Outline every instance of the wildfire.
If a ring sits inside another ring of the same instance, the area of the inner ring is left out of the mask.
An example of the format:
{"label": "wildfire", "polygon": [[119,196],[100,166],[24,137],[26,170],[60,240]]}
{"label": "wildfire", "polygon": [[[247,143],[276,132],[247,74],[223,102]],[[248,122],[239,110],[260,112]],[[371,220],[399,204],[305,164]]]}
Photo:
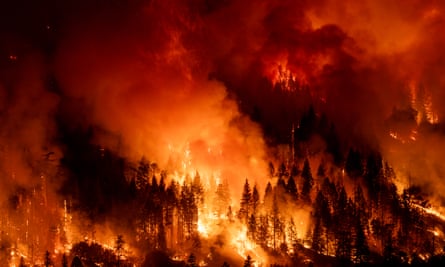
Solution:
{"label": "wildfire", "polygon": [[269,62],[266,68],[265,73],[272,83],[273,87],[279,86],[281,90],[292,92],[293,91],[299,90],[301,85],[306,83],[306,75],[303,70],[289,66],[286,58],[278,62],[270,63]]}
{"label": "wildfire", "polygon": [[408,86],[410,93],[410,99],[411,107],[417,111],[416,121],[418,125],[424,120],[431,124],[435,124],[439,123],[439,117],[437,113],[434,109],[432,92],[422,87],[417,86],[417,82],[411,81]]}
{"label": "wildfire", "polygon": [[398,132],[391,130],[389,132],[389,136],[393,139],[398,141],[403,144],[409,143],[417,141],[417,137],[418,133],[416,128],[414,129],[412,129],[408,137],[407,135],[407,138],[409,139],[406,139],[400,135],[399,134]]}
{"label": "wildfire", "polygon": [[424,207],[420,205],[416,204],[415,205],[416,207],[422,210],[426,213],[434,216],[440,219],[445,222],[445,215],[444,215],[438,211],[433,207]]}
{"label": "wildfire", "polygon": [[254,243],[247,238],[247,227],[238,225],[232,232],[232,245],[237,252],[242,258],[246,259],[249,254],[253,260],[253,264],[255,267],[259,267],[266,263],[265,259],[260,254],[261,249],[257,247]]}
{"label": "wildfire", "polygon": [[[85,3],[74,9],[63,4],[35,9],[33,5],[22,7],[12,1],[6,10],[12,12],[0,34],[5,37],[0,47],[3,62],[0,66],[0,174],[0,265],[18,266],[21,259],[27,264],[50,265],[48,261],[93,251],[110,261],[128,260],[132,254],[152,251],[181,254],[178,259],[207,266],[215,246],[239,260],[252,258],[254,266],[266,266],[276,256],[289,261],[296,254],[334,255],[355,262],[360,252],[364,258],[378,254],[398,244],[403,252],[428,243],[421,235],[439,237],[442,246],[444,226],[428,225],[428,221],[445,222],[445,217],[439,208],[413,204],[402,193],[401,175],[386,161],[393,154],[404,163],[396,167],[408,172],[412,169],[418,179],[439,184],[442,174],[442,135],[443,43],[443,4],[438,1],[415,1],[415,6],[382,1],[328,1],[321,1],[188,1],[100,1],[92,5]],[[107,265],[104,259],[90,258],[94,265]],[[415,160],[405,159],[417,154],[417,149],[424,151]],[[426,260],[429,247],[419,252]],[[390,118],[385,117],[392,106],[396,107]],[[140,254],[135,262],[142,262],[147,255]]]}

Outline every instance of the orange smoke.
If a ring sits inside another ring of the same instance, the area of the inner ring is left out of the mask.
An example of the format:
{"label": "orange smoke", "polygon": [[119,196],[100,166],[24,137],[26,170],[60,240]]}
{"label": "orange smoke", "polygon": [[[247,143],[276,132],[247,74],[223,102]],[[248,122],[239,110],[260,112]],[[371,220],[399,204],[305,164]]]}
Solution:
{"label": "orange smoke", "polygon": [[[137,23],[148,24],[153,22],[151,16],[156,16],[157,22],[166,32],[150,29],[146,32],[126,32],[127,26],[115,25],[115,29],[102,32],[99,37],[93,23],[91,32],[87,30],[75,34],[62,45],[58,53],[57,68],[62,87],[71,98],[79,98],[84,102],[85,110],[81,112],[87,120],[80,123],[97,125],[116,137],[96,136],[97,142],[137,160],[144,156],[160,164],[161,168],[182,169],[190,173],[197,171],[210,175],[214,172],[229,180],[234,188],[241,187],[241,181],[247,177],[253,180],[265,178],[265,147],[260,128],[239,111],[235,101],[229,97],[224,85],[217,81],[207,79],[206,75],[209,71],[197,58],[196,52],[185,46],[185,36],[193,30],[189,25],[178,25],[161,15],[155,15],[160,11],[149,6],[141,12],[142,20],[129,21],[130,27],[141,28]],[[187,166],[182,166],[183,157],[188,157]],[[162,3],[156,8],[164,8]]]}

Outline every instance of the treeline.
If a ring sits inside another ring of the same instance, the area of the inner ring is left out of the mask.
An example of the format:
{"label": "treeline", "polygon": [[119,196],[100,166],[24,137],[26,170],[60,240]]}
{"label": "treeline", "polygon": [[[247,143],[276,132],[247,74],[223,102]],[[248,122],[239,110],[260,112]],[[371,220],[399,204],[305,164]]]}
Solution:
{"label": "treeline", "polygon": [[[289,166],[282,164],[277,168],[271,166],[271,180],[265,187],[264,192],[259,192],[257,184],[252,185],[246,178],[239,202],[239,210],[233,211],[230,204],[228,183],[219,183],[213,191],[203,187],[199,173],[192,178],[187,176],[182,183],[172,180],[166,185],[166,173],[158,170],[145,160],[141,160],[131,181],[136,189],[137,209],[136,226],[137,236],[141,246],[148,249],[175,250],[178,244],[188,243],[191,251],[200,249],[201,239],[198,230],[198,221],[204,206],[209,209],[224,223],[228,224],[241,222],[247,229],[246,236],[249,241],[267,251],[272,255],[279,255],[299,263],[302,255],[307,254],[308,250],[323,256],[333,257],[343,265],[352,264],[364,265],[383,264],[398,266],[421,264],[442,260],[444,241],[437,235],[442,235],[444,226],[441,220],[425,211],[431,206],[422,197],[419,187],[410,187],[399,194],[394,183],[395,175],[389,164],[385,163],[378,153],[369,153],[366,157],[352,148],[346,157],[343,170],[330,166],[329,172],[323,160],[314,175],[308,159],[304,160],[301,167],[296,164]],[[310,210],[308,227],[302,232],[300,213],[305,210]]]}
{"label": "treeline", "polygon": [[[389,164],[384,161],[378,152],[366,152],[353,148],[343,155],[334,126],[328,122],[325,116],[318,116],[311,107],[303,116],[292,133],[292,154],[290,160],[277,166],[270,164],[268,184],[254,184],[246,178],[239,202],[239,209],[235,210],[230,206],[231,200],[228,181],[223,181],[205,188],[198,172],[191,176],[175,177],[144,158],[134,165],[107,150],[91,144],[89,134],[72,136],[67,144],[67,150],[61,162],[61,171],[67,171],[67,178],[61,189],[61,193],[74,199],[73,209],[85,211],[92,220],[100,220],[112,214],[129,225],[129,236],[137,237],[132,244],[142,251],[164,251],[171,255],[178,251],[190,254],[200,250],[204,239],[198,230],[199,217],[212,215],[220,224],[231,225],[241,224],[246,226],[246,239],[255,246],[260,247],[271,255],[283,258],[290,265],[298,265],[311,254],[315,264],[318,257],[328,258],[342,266],[352,265],[423,266],[443,264],[444,222],[426,211],[431,207],[423,197],[419,188],[412,186],[399,193],[395,184],[395,173]],[[321,154],[313,155],[307,151],[304,143],[314,134],[320,134],[327,143],[327,153],[334,156],[333,165],[323,160],[312,160]],[[80,244],[90,252],[90,244]],[[311,166],[311,162],[320,162],[319,166]],[[93,256],[83,254],[85,259]]]}
{"label": "treeline", "polygon": [[[400,195],[394,183],[395,175],[389,164],[384,163],[379,153],[369,153],[366,157],[352,148],[348,154],[343,168],[329,173],[335,177],[329,178],[326,174],[325,167],[322,160],[314,180],[308,159],[305,159],[301,173],[296,166],[288,167],[283,163],[276,173],[277,182],[275,186],[267,185],[263,200],[259,201],[251,191],[248,181],[246,181],[240,203],[240,220],[248,226],[248,237],[255,243],[272,253],[286,254],[298,260],[298,255],[308,249],[320,255],[333,256],[343,266],[350,264],[362,265],[413,266],[444,263],[444,242],[443,238],[444,222],[439,218],[428,213],[429,203],[422,197],[420,189],[414,186],[404,190]],[[287,211],[304,207],[311,206],[310,223],[306,233],[295,233],[295,218]]]}
{"label": "treeline", "polygon": [[156,165],[142,159],[139,163],[134,173],[131,181],[136,189],[136,198],[135,202],[136,210],[136,223],[135,228],[137,232],[137,240],[141,246],[150,249],[156,249],[165,251],[168,248],[172,248],[186,241],[191,241],[194,247],[200,247],[200,238],[198,234],[198,210],[204,202],[204,188],[198,173],[191,179],[188,175],[182,184],[173,179],[166,186],[166,172],[160,172],[160,177],[155,176],[158,171]]}

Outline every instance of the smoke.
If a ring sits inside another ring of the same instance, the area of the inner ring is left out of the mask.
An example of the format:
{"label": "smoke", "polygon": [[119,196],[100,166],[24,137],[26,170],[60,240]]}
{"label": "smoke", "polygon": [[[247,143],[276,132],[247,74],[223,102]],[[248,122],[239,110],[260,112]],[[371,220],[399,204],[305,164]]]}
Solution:
{"label": "smoke", "polygon": [[[232,196],[239,197],[245,177],[262,185],[267,171],[264,163],[269,152],[262,130],[267,132],[272,140],[288,142],[292,124],[298,124],[299,116],[312,104],[318,114],[325,113],[349,146],[358,140],[380,149],[385,159],[394,165],[401,178],[422,185],[432,193],[443,196],[429,184],[442,186],[443,119],[445,115],[444,39],[444,4],[439,1],[336,1],[330,0],[308,1],[203,1],[148,1],[93,1],[47,1],[47,8],[10,3],[2,9],[1,25],[2,34],[0,77],[0,135],[3,178],[0,185],[8,196],[16,186],[32,187],[40,182],[41,174],[33,168],[37,161],[60,157],[64,146],[56,129],[60,121],[75,128],[95,128],[93,142],[131,160],[138,160],[143,156],[169,170],[195,171],[228,180],[233,188]],[[280,88],[276,84],[282,78],[279,69],[293,77],[294,88]],[[57,88],[50,87],[47,79],[51,74],[57,82]],[[411,108],[415,111],[413,117],[396,116],[402,111],[410,112]],[[396,139],[390,137],[390,132],[395,133]],[[54,180],[55,188],[61,182]]]}
{"label": "smoke", "polygon": [[[48,76],[43,59],[37,54],[31,53],[19,59],[12,58],[1,67],[0,92],[0,140],[1,144],[0,153],[1,160],[0,169],[4,178],[0,180],[0,185],[3,192],[2,197],[9,197],[10,193],[14,193],[16,189],[21,188],[31,189],[41,182],[41,177],[53,175],[55,170],[53,162],[61,156],[54,139],[56,130],[53,118],[58,104],[58,98],[56,94],[50,92],[46,89]],[[44,164],[48,169],[42,169]]]}
{"label": "smoke", "polygon": [[[355,119],[360,121],[362,132],[372,132],[377,139],[379,148],[385,157],[395,168],[402,183],[406,186],[414,184],[419,185],[428,193],[433,195],[439,199],[438,205],[443,205],[443,196],[442,192],[444,167],[442,163],[443,131],[443,118],[445,114],[443,109],[444,79],[440,73],[444,67],[443,62],[444,52],[442,48],[445,40],[440,32],[444,25],[443,15],[444,5],[438,1],[409,1],[402,4],[397,1],[365,1],[359,2],[345,1],[340,4],[333,1],[326,1],[326,5],[315,7],[308,13],[314,27],[320,27],[327,23],[333,23],[343,30],[355,43],[360,49],[360,53],[353,54],[358,66],[357,75],[348,78],[357,79],[359,94],[365,98],[353,98],[357,106],[348,111],[352,114],[362,114]],[[398,116],[404,112],[410,113],[410,107],[416,111],[414,117]],[[389,131],[398,136],[395,140],[387,135]],[[345,102],[339,101],[336,104]]]}
{"label": "smoke", "polygon": [[[130,14],[121,21],[100,17],[81,25],[75,25],[73,30],[58,47],[55,64],[56,76],[65,95],[72,99],[80,99],[85,110],[80,110],[77,105],[69,112],[74,124],[94,125],[103,129],[107,134],[95,136],[97,143],[135,160],[139,159],[143,156],[158,163],[161,168],[182,169],[191,173],[195,171],[203,172],[207,175],[213,175],[212,171],[223,179],[228,179],[233,186],[236,193],[241,193],[242,181],[246,178],[253,180],[265,179],[265,147],[260,128],[239,111],[236,102],[229,95],[223,83],[207,78],[210,71],[208,61],[194,45],[195,40],[188,40],[197,35],[195,27],[198,22],[190,19],[182,7],[163,2],[153,2]],[[110,138],[110,133],[117,138]],[[80,113],[82,120],[78,119]]]}

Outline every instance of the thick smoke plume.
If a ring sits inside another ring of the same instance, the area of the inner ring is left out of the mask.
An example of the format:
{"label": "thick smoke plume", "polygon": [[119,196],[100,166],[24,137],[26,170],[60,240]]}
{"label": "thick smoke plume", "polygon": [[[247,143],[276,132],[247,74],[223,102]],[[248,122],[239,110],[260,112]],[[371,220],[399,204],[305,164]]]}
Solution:
{"label": "thick smoke plume", "polygon": [[[134,159],[138,159],[143,156],[160,164],[161,168],[168,168],[168,164],[191,171],[206,172],[212,170],[217,171],[220,178],[229,180],[237,188],[245,178],[255,179],[264,179],[265,167],[265,149],[260,128],[239,112],[236,102],[228,96],[227,90],[221,82],[208,79],[209,68],[205,58],[192,45],[187,43],[189,36],[194,36],[196,22],[186,18],[182,18],[181,9],[177,10],[166,3],[152,3],[125,18],[125,22],[104,20],[98,18],[78,28],[61,43],[57,52],[55,69],[62,89],[67,96],[74,99],[80,99],[85,108],[84,114],[75,106],[71,116],[83,115],[83,124],[99,126],[108,134],[96,136],[98,143]],[[166,12],[175,12],[167,16]]]}
{"label": "thick smoke plume", "polygon": [[[47,1],[44,5],[16,3],[2,4],[1,25],[0,114],[1,168],[4,173],[0,182],[6,196],[13,193],[16,186],[30,186],[40,183],[42,175],[33,169],[33,162],[59,158],[64,148],[62,133],[56,131],[62,122],[74,129],[96,128],[92,142],[125,157],[137,160],[144,156],[164,168],[192,173],[197,171],[230,181],[238,198],[245,177],[255,181],[264,181],[266,172],[267,143],[289,142],[292,125],[298,125],[300,116],[312,105],[318,115],[324,113],[334,125],[347,146],[370,146],[381,151],[384,157],[394,165],[402,180],[424,185],[434,183],[441,187],[443,174],[442,153],[437,150],[443,147],[443,120],[445,116],[445,80],[443,73],[445,66],[444,3],[437,1],[336,1],[330,0],[308,1],[234,1],[228,0],[148,1]],[[263,129],[269,134],[265,139],[262,133]]]}

